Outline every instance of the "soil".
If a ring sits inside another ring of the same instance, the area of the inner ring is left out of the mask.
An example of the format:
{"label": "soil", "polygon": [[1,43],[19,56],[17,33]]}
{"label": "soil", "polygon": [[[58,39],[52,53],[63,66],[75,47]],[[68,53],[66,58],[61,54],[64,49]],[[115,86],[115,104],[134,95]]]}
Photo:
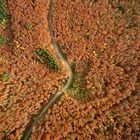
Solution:
{"label": "soil", "polygon": [[[53,13],[53,26],[56,39],[72,67],[75,74],[73,84],[69,90],[64,95],[59,102],[57,102],[41,120],[38,125],[33,131],[30,140],[60,140],[66,139],[70,140],[105,139],[117,140],[122,139],[138,140],[140,137],[140,93],[140,17],[140,2],[137,0],[126,0],[122,1],[114,0],[66,0],[68,1],[56,0]],[[47,18],[50,0],[9,0],[7,4],[7,8],[10,14],[6,28],[0,27],[0,33],[10,39],[6,45],[0,45],[0,76],[7,75],[6,79],[0,78],[0,138],[7,138],[11,140],[20,139],[27,124],[38,111],[44,103],[48,102],[49,98],[64,86],[68,76],[66,69],[57,56],[52,44],[49,31]],[[57,73],[51,69],[46,65],[38,63],[35,59],[36,55],[35,50],[38,48],[47,49],[61,68]]]}

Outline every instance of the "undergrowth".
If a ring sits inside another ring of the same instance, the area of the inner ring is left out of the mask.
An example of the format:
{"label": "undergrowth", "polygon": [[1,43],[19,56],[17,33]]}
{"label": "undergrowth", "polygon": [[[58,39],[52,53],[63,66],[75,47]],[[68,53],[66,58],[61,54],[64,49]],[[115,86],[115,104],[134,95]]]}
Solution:
{"label": "undergrowth", "polygon": [[9,74],[8,73],[4,73],[0,78],[3,82],[7,82],[9,79]]}
{"label": "undergrowth", "polygon": [[86,83],[85,79],[84,78],[84,70],[86,68],[83,68],[83,70],[80,72],[78,72],[74,69],[76,69],[75,66],[76,68],[76,63],[74,62],[73,61],[72,65],[71,65],[74,76],[73,77],[73,81],[68,91],[68,95],[75,99],[79,101],[85,102],[89,99],[89,95],[88,95],[85,87]]}
{"label": "undergrowth", "polygon": [[6,45],[7,41],[7,38],[4,36],[0,34],[0,44],[2,45]]}
{"label": "undergrowth", "polygon": [[[7,22],[8,15],[8,11],[6,7],[6,0],[0,0],[0,26],[5,27]],[[7,38],[1,34],[0,35],[0,44],[2,45],[6,45],[7,41]]]}
{"label": "undergrowth", "polygon": [[88,96],[86,92],[86,90],[84,86],[85,85],[85,81],[83,77],[78,73],[77,72],[74,76],[74,78],[73,83],[68,91],[68,95],[80,101],[83,101],[84,102],[88,100]]}
{"label": "undergrowth", "polygon": [[9,14],[8,15],[8,11],[6,7],[6,0],[0,0],[0,23],[1,25],[5,25]]}
{"label": "undergrowth", "polygon": [[29,29],[33,30],[33,25],[31,23],[27,22],[24,24],[24,26],[27,30],[31,30]]}

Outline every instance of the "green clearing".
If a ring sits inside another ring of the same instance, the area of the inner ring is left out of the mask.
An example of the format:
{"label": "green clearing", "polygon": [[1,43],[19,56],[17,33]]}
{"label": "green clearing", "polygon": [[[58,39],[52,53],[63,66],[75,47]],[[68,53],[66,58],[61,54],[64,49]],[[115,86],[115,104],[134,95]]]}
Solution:
{"label": "green clearing", "polygon": [[6,7],[6,0],[0,0],[0,25],[5,26],[7,21],[8,16],[8,14],[9,16],[8,11]]}
{"label": "green clearing", "polygon": [[42,64],[45,64],[49,66],[49,68],[54,69],[52,70],[56,71],[60,70],[59,66],[57,65],[55,61],[51,55],[47,50],[41,48],[37,48],[39,49],[35,49],[37,50],[35,51],[38,57],[36,58],[36,62],[37,61]]}

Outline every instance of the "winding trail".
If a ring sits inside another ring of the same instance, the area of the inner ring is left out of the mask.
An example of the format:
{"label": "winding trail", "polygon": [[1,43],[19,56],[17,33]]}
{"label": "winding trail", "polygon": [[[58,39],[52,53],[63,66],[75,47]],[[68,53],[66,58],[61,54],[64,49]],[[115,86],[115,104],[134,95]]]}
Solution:
{"label": "winding trail", "polygon": [[42,106],[37,115],[32,119],[31,119],[26,128],[22,136],[21,140],[28,140],[31,135],[32,131],[32,130],[37,124],[44,115],[53,104],[63,95],[64,91],[66,91],[70,86],[72,82],[73,77],[73,73],[71,68],[65,57],[64,57],[62,52],[56,41],[54,36],[53,27],[52,22],[53,24],[52,16],[54,4],[54,0],[50,0],[49,12],[48,16],[49,28],[51,39],[54,47],[56,51],[58,56],[60,59],[65,65],[67,69],[69,74],[69,78],[66,84],[61,90],[62,91],[57,92],[53,97],[51,97],[48,103]]}

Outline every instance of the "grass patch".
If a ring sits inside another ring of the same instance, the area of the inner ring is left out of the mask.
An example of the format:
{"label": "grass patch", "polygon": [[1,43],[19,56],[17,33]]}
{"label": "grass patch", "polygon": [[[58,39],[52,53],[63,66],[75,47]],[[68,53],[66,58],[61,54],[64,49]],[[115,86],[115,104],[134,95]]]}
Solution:
{"label": "grass patch", "polygon": [[27,22],[24,24],[24,26],[27,30],[31,30],[29,29],[33,30],[33,25],[31,23]]}
{"label": "grass patch", "polygon": [[68,91],[68,95],[74,98],[75,99],[80,100],[78,101],[83,101],[84,102],[88,100],[88,96],[85,88],[85,81],[83,77],[78,73],[75,73],[74,75],[73,82],[69,90]]}
{"label": "grass patch", "polygon": [[4,73],[1,77],[1,79],[3,82],[7,82],[9,79],[9,74],[8,73]]}
{"label": "grass patch", "polygon": [[60,69],[58,65],[57,65],[55,61],[52,57],[50,53],[46,50],[45,49],[37,48],[39,49],[35,49],[37,50],[35,51],[38,57],[35,59],[42,64],[47,64],[49,67],[50,68],[54,70],[55,71],[61,70]]}
{"label": "grass patch", "polygon": [[124,6],[119,6],[118,8],[118,12],[119,10],[123,15],[126,11],[126,10]]}
{"label": "grass patch", "polygon": [[86,88],[86,83],[85,76],[90,69],[91,65],[90,64],[91,61],[88,59],[84,59],[86,60],[82,60],[81,62],[76,62],[76,60],[73,61],[71,65],[71,66],[73,73],[73,80],[71,85],[68,91],[68,95],[75,99],[79,101],[86,102],[90,100],[90,96],[89,92]]}
{"label": "grass patch", "polygon": [[7,38],[0,34],[0,44],[2,45],[6,45],[7,41]]}
{"label": "grass patch", "polygon": [[8,15],[8,11],[6,7],[6,0],[0,0],[0,23],[1,25],[5,25],[9,14]]}

